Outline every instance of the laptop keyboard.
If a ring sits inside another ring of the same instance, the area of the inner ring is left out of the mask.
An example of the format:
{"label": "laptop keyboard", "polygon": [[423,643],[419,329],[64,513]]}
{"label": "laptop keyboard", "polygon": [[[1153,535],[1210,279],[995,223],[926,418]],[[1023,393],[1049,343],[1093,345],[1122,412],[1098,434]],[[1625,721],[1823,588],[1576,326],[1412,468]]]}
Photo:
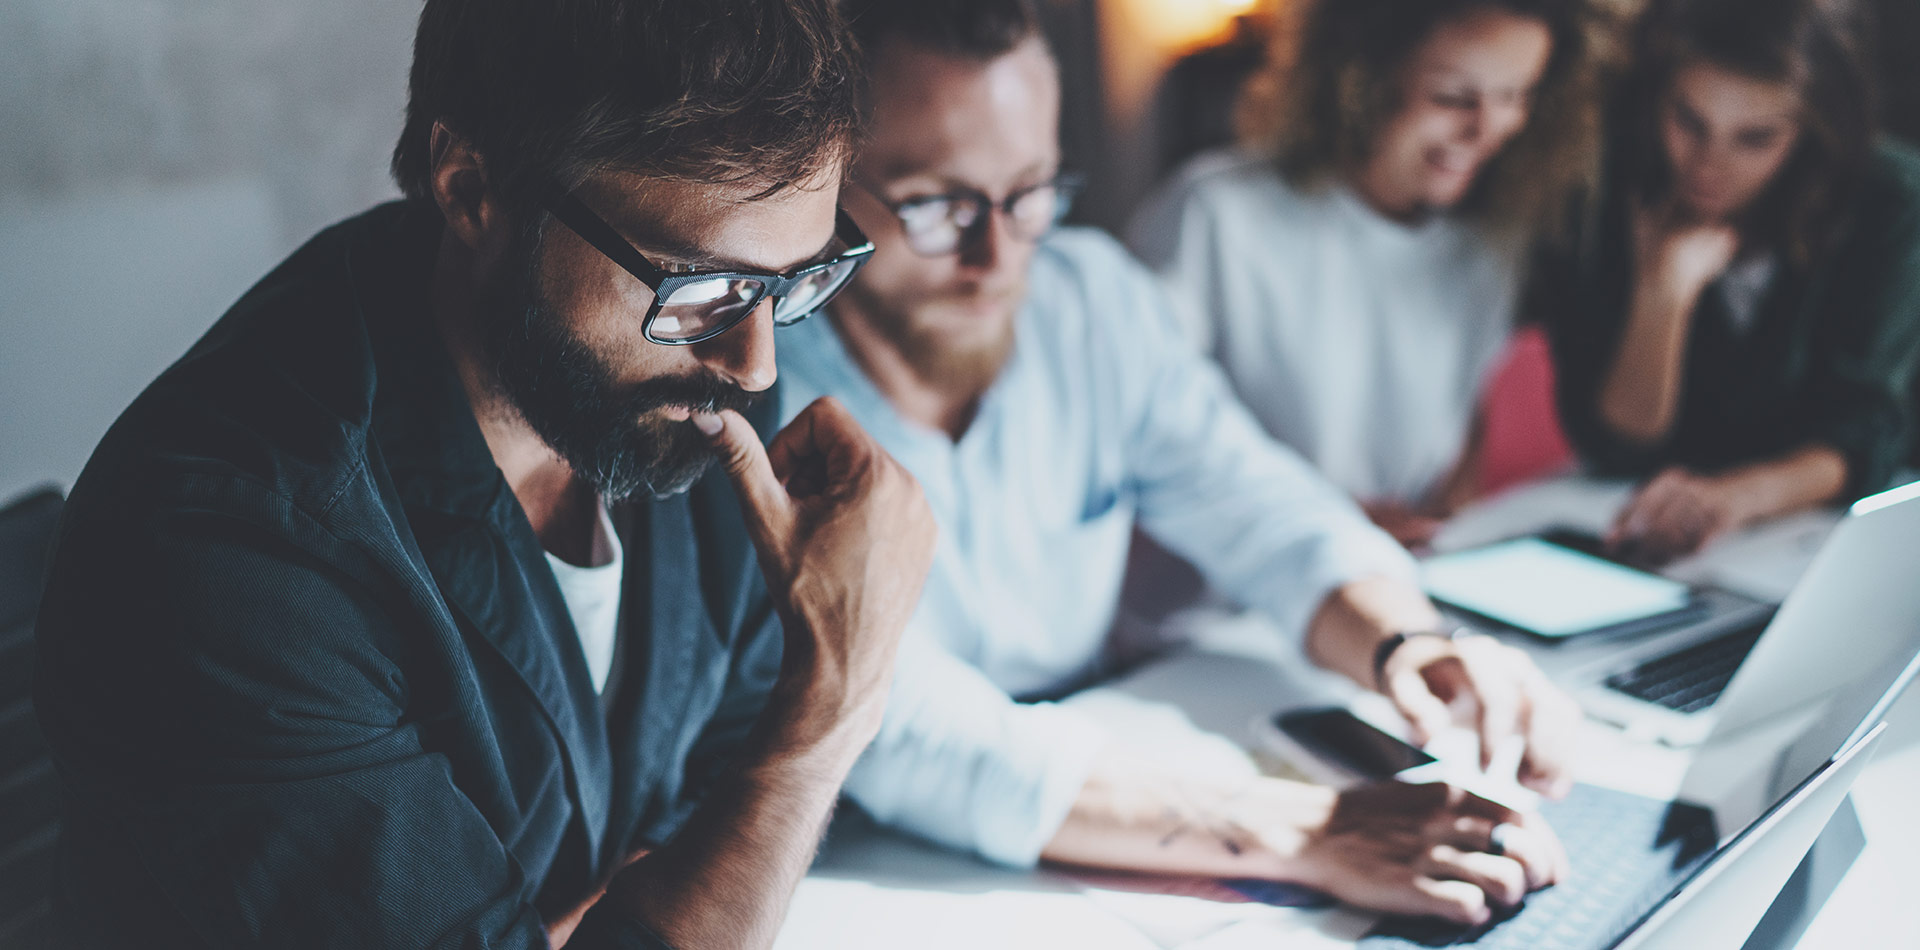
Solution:
{"label": "laptop keyboard", "polygon": [[1608,677],[1605,682],[1608,687],[1627,695],[1683,713],[1693,713],[1710,707],[1724,690],[1771,620],[1769,616],[1712,639],[1645,662],[1634,668]]}
{"label": "laptop keyboard", "polygon": [[1542,812],[1567,849],[1572,869],[1568,880],[1530,895],[1522,905],[1479,927],[1469,928],[1430,918],[1388,917],[1357,944],[1370,950],[1421,947],[1471,946],[1490,950],[1600,950],[1610,946],[1679,885],[1718,845],[1710,813],[1696,807],[1669,803],[1589,785],[1578,785],[1564,801],[1543,803]]}

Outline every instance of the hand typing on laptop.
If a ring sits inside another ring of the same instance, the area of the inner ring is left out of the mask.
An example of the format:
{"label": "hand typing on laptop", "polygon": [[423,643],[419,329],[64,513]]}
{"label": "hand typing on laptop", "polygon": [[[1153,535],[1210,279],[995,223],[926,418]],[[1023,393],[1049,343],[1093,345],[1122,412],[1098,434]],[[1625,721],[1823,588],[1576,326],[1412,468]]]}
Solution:
{"label": "hand typing on laptop", "polygon": [[1538,815],[1521,814],[1450,785],[1385,782],[1347,789],[1335,795],[1325,819],[1303,842],[1300,853],[1307,881],[1353,905],[1478,925],[1487,921],[1496,909],[1517,906],[1528,893],[1561,881],[1569,871],[1566,852]]}
{"label": "hand typing on laptop", "polygon": [[1125,869],[1139,868],[1142,853],[1152,853],[1156,872],[1289,882],[1309,886],[1355,906],[1401,915],[1438,918],[1463,926],[1476,926],[1567,875],[1567,861],[1560,843],[1537,815],[1519,812],[1445,783],[1374,782],[1343,789],[1265,777],[1209,782],[1171,773],[1156,762],[1111,751],[1098,764],[1072,816],[1047,848],[1048,860]]}

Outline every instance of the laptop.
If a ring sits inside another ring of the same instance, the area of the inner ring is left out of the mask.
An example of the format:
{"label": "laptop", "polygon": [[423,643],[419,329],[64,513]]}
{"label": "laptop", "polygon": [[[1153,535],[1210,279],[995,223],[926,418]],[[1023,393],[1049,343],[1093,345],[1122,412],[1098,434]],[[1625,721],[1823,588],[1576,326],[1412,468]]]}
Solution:
{"label": "laptop", "polygon": [[1744,946],[1802,860],[1819,837],[1871,757],[1886,728],[1884,722],[1803,783],[1801,787],[1725,847],[1617,943],[1617,950],[1652,950],[1657,947],[1683,947],[1689,950],[1738,950]]}
{"label": "laptop", "polygon": [[1890,663],[1903,666],[1914,631],[1920,630],[1920,587],[1912,570],[1920,537],[1920,481],[1857,501],[1830,534],[1799,583],[1779,609],[1677,645],[1669,641],[1637,649],[1613,649],[1611,655],[1561,679],[1591,716],[1620,725],[1630,732],[1683,748],[1700,744],[1720,719],[1751,720],[1821,689],[1814,684],[1859,681]]}
{"label": "laptop", "polygon": [[[1703,929],[1746,934],[1757,924],[1845,794],[1884,728],[1882,716],[1920,668],[1919,655],[1886,678],[1864,721],[1845,722],[1855,705],[1826,703],[1811,715],[1793,712],[1725,734],[1718,728],[1689,768],[1680,796],[1668,802],[1581,783],[1565,800],[1544,803],[1540,810],[1559,835],[1571,861],[1570,877],[1476,928],[1430,918],[1386,917],[1357,944],[1367,950],[1470,946],[1482,950],[1606,950],[1629,946],[1700,946],[1668,943],[1668,934]],[[1679,897],[1690,904],[1709,891],[1726,919],[1719,925],[1701,922],[1715,910],[1668,908]],[[1809,747],[1837,734],[1845,737],[1809,771],[1796,769]],[[1657,943],[1642,933],[1659,931]]]}
{"label": "laptop", "polygon": [[[1853,562],[1861,551],[1894,552],[1893,541],[1917,537],[1920,490],[1905,495],[1877,496],[1856,506],[1800,585],[1724,693],[1707,738],[1693,754],[1674,800],[1663,801],[1590,785],[1578,785],[1565,800],[1544,803],[1540,810],[1567,847],[1572,877],[1481,927],[1468,928],[1428,918],[1386,918],[1358,944],[1374,950],[1446,946],[1540,950],[1610,950],[1637,934],[1645,924],[1677,914],[1660,910],[1710,866],[1746,867],[1740,855],[1765,839],[1795,798],[1828,773],[1847,774],[1876,733],[1887,711],[1920,670],[1920,619],[1912,615],[1914,583],[1890,584],[1892,576],[1910,572],[1911,558],[1889,557],[1890,564]],[[1806,851],[1770,846],[1782,854],[1782,882]],[[1777,887],[1763,895],[1770,904]]]}

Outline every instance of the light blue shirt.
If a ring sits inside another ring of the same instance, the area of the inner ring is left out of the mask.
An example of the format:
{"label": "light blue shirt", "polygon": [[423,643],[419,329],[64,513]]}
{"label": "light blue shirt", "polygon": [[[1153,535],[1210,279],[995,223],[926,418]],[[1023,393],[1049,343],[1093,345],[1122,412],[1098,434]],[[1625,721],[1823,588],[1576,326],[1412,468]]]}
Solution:
{"label": "light blue shirt", "polygon": [[1094,668],[1113,620],[1133,525],[1195,563],[1218,589],[1268,612],[1283,631],[1299,638],[1323,598],[1340,584],[1367,576],[1416,577],[1410,557],[1294,453],[1272,440],[1232,396],[1219,371],[1186,342],[1154,277],[1102,232],[1068,228],[1048,237],[1037,253],[1011,356],[960,440],[902,419],[852,361],[828,318],[784,330],[778,342],[784,419],[821,395],[834,394],[921,483],[941,530],[933,567],[902,648],[884,726],[847,781],[846,793],[881,821],[1012,866],[1032,865],[1067,815],[1105,738],[1100,725],[1072,708],[1015,699],[1065,689]]}

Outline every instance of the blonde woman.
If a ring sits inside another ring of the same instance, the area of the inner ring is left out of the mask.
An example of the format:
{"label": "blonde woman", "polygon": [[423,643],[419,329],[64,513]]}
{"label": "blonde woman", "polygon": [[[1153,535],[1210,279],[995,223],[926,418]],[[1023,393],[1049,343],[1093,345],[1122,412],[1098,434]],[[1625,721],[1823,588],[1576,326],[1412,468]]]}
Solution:
{"label": "blonde woman", "polygon": [[1131,229],[1133,249],[1163,274],[1203,346],[1218,360],[1238,393],[1270,432],[1302,453],[1406,544],[1423,543],[1454,503],[1472,492],[1471,445],[1478,391],[1510,333],[1527,240],[1590,174],[1596,136],[1597,10],[1586,0],[1324,0],[1306,8],[1293,53],[1263,85],[1281,92],[1247,113],[1271,127],[1253,147],[1200,157],[1143,210]]}

